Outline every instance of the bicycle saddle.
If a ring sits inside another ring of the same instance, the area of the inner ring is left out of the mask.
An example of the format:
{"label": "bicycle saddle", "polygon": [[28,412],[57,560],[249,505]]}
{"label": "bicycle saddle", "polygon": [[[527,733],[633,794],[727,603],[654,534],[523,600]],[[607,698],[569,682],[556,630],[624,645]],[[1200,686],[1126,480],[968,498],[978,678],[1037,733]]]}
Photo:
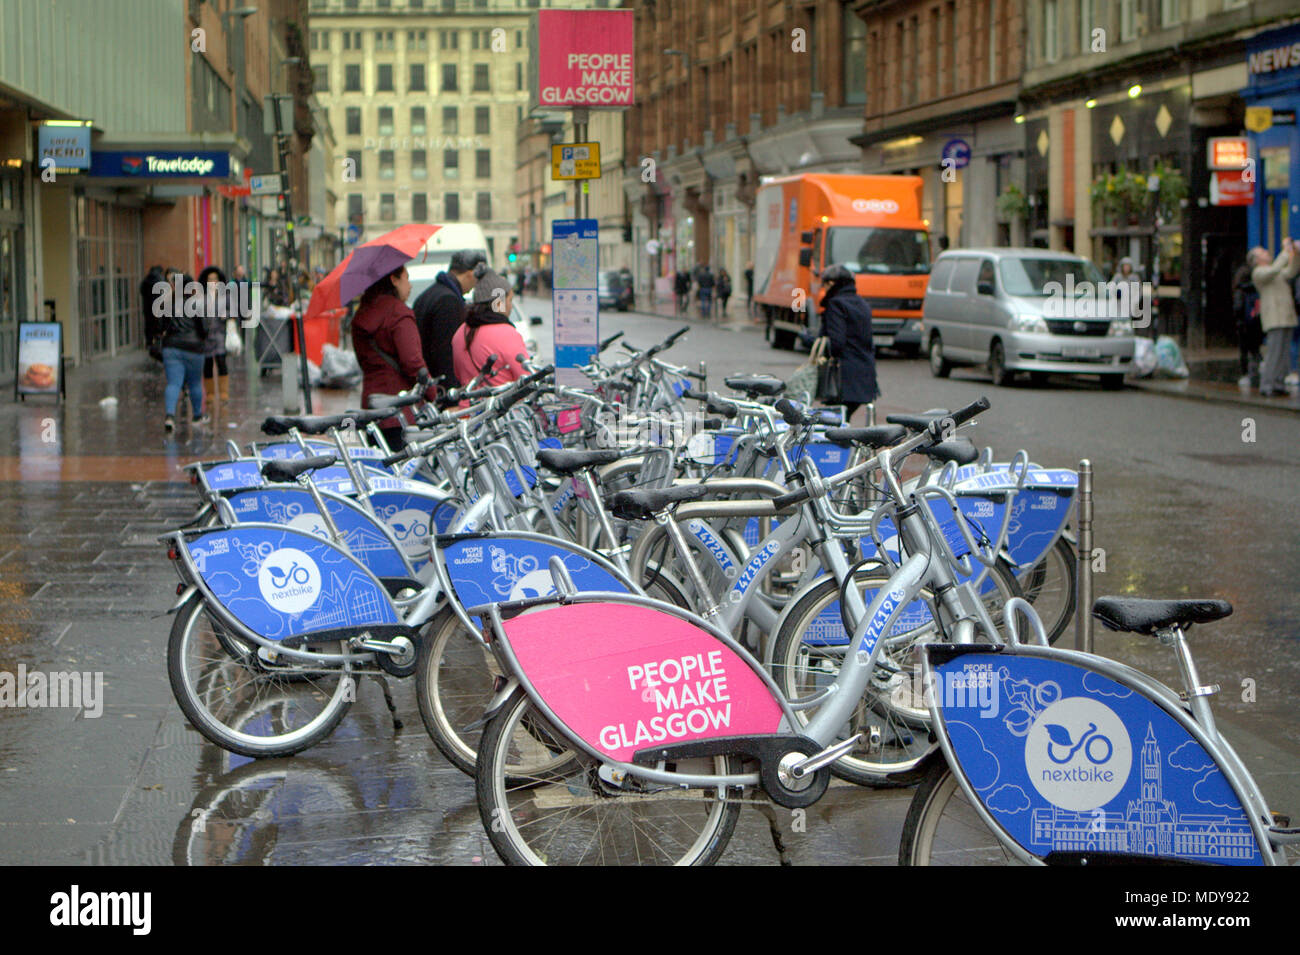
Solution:
{"label": "bicycle saddle", "polygon": [[724,383],[733,390],[744,392],[751,400],[760,396],[774,396],[783,392],[786,387],[785,383],[779,379],[769,376],[732,376],[724,379]]}
{"label": "bicycle saddle", "polygon": [[979,451],[970,440],[964,437],[957,437],[932,446],[918,449],[918,451],[936,461],[945,463],[951,461],[959,465],[965,465],[977,461],[979,457]]}
{"label": "bicycle saddle", "polygon": [[544,468],[554,473],[567,476],[589,467],[608,464],[620,459],[624,454],[618,449],[572,450],[544,449],[538,452],[537,461]]}
{"label": "bicycle saddle", "polygon": [[368,403],[371,409],[408,407],[417,403],[423,399],[423,394],[417,392],[409,395],[399,395],[371,394],[368,399]]}
{"label": "bicycle saddle", "polygon": [[949,415],[950,411],[943,409],[935,409],[918,414],[891,414],[886,416],[886,421],[891,424],[901,425],[911,431],[918,433],[925,430],[933,420]]}
{"label": "bicycle saddle", "polygon": [[610,508],[615,517],[626,520],[645,520],[652,519],[655,513],[674,503],[700,500],[710,492],[707,486],[702,484],[678,486],[656,490],[622,491],[615,493],[609,500]]}
{"label": "bicycle saddle", "polygon": [[1217,599],[1177,599],[1165,600],[1108,596],[1095,599],[1091,614],[1110,630],[1140,633],[1152,635],[1155,631],[1177,625],[1184,628],[1194,623],[1207,623],[1227,617],[1232,613],[1232,606],[1228,601]]}
{"label": "bicycle saddle", "polygon": [[269,435],[279,435],[286,434],[295,427],[303,434],[319,435],[340,426],[347,420],[351,419],[359,426],[392,417],[392,412],[385,409],[376,409],[367,411],[349,411],[342,414],[327,416],[295,416],[277,415],[267,416],[262,425],[262,431]]}
{"label": "bicycle saddle", "polygon": [[845,446],[859,444],[875,449],[886,447],[901,442],[907,433],[904,428],[896,425],[883,425],[867,427],[839,427],[828,429],[825,433],[826,439],[838,445]]}
{"label": "bicycle saddle", "polygon": [[285,459],[275,459],[264,464],[261,470],[262,475],[269,481],[281,483],[294,482],[302,473],[335,464],[337,460],[337,455],[330,454],[303,458]]}

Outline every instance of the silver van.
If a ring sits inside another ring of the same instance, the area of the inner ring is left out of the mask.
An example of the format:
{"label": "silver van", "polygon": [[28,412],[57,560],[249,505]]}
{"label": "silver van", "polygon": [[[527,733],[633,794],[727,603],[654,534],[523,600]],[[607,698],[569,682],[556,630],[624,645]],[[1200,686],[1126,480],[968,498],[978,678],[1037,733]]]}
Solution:
{"label": "silver van", "polygon": [[1018,372],[1027,372],[1039,383],[1050,373],[1099,375],[1104,388],[1118,390],[1131,366],[1135,344],[1132,317],[1151,305],[1141,301],[1141,285],[1110,284],[1093,263],[1079,256],[1042,249],[989,248],[945,251],[935,260],[923,304],[925,341],[933,376],[946,378],[953,366],[986,365],[996,385],[1010,385]]}

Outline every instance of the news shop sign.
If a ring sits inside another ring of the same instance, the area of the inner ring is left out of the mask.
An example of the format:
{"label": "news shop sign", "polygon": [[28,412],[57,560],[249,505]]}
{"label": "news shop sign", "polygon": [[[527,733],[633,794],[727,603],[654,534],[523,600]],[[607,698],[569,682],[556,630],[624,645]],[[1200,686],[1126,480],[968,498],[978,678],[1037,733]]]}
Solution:
{"label": "news shop sign", "polygon": [[544,107],[623,109],[634,105],[634,57],[633,10],[585,10],[544,10],[537,13],[538,103]]}
{"label": "news shop sign", "polygon": [[62,391],[62,325],[57,322],[23,322],[18,325],[17,362],[15,388],[15,395],[42,394],[60,395]]}

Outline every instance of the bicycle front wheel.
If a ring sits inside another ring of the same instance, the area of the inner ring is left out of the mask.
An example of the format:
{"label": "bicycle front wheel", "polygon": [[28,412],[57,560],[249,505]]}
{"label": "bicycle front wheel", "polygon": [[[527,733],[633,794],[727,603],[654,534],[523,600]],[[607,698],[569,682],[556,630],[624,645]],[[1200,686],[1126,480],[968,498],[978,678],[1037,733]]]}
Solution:
{"label": "bicycle front wheel", "polygon": [[448,605],[434,617],[420,646],[416,686],[419,708],[425,727],[439,750],[450,762],[467,775],[474,775],[482,720],[495,694],[494,678],[500,671],[495,660],[482,643],[466,630],[458,615]]}
{"label": "bicycle front wheel", "polygon": [[[342,720],[355,696],[355,677],[342,667],[332,669],[266,662],[224,630],[207,612],[201,595],[196,593],[176,613],[168,645],[168,673],[176,701],[193,726],[207,739],[230,752],[251,757],[279,757],[300,752],[328,737]],[[342,643],[321,648],[329,652],[344,652]]]}
{"label": "bicycle front wheel", "polygon": [[1077,555],[1074,548],[1067,539],[1061,536],[1034,566],[1020,576],[1020,581],[1025,597],[1034,607],[1042,621],[1050,643],[1054,644],[1072,621],[1076,607],[1076,577]]}
{"label": "bicycle front wheel", "polygon": [[[685,789],[628,779],[616,783],[601,762],[572,746],[542,718],[523,691],[519,689],[487,724],[479,750],[476,789],[481,820],[498,855],[509,865],[710,865],[719,858],[734,830],[741,806],[739,793],[727,793],[723,788]],[[712,757],[672,765],[673,771],[703,774],[726,774],[731,759]]]}
{"label": "bicycle front wheel", "polygon": [[906,818],[900,845],[899,864],[904,866],[959,865],[1021,865],[1021,861],[1010,852],[974,809],[945,760],[937,759],[930,767],[915,793]]}

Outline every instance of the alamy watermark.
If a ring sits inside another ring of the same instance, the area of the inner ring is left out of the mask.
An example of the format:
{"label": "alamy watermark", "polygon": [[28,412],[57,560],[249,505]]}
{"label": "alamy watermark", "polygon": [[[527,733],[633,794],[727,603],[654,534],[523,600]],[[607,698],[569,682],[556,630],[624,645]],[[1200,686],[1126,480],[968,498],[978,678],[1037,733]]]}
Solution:
{"label": "alamy watermark", "polygon": [[103,711],[103,672],[53,671],[48,673],[28,670],[25,664],[19,664],[16,675],[7,671],[0,671],[0,708],[63,708],[80,710],[85,718],[94,719],[100,717]]}
{"label": "alamy watermark", "polygon": [[173,275],[171,281],[159,281],[153,285],[153,315],[159,318],[216,316],[222,318],[240,318],[242,327],[255,327],[258,323],[261,306],[260,283],[233,281],[203,284],[196,281],[183,282],[179,275]]}
{"label": "alamy watermark", "polygon": [[1129,320],[1134,329],[1150,327],[1154,294],[1153,284],[1146,282],[1115,280],[1105,282],[1075,281],[1073,274],[1067,274],[1064,283],[1053,281],[1043,284],[1046,300],[1043,314],[1046,319],[1092,319]]}

